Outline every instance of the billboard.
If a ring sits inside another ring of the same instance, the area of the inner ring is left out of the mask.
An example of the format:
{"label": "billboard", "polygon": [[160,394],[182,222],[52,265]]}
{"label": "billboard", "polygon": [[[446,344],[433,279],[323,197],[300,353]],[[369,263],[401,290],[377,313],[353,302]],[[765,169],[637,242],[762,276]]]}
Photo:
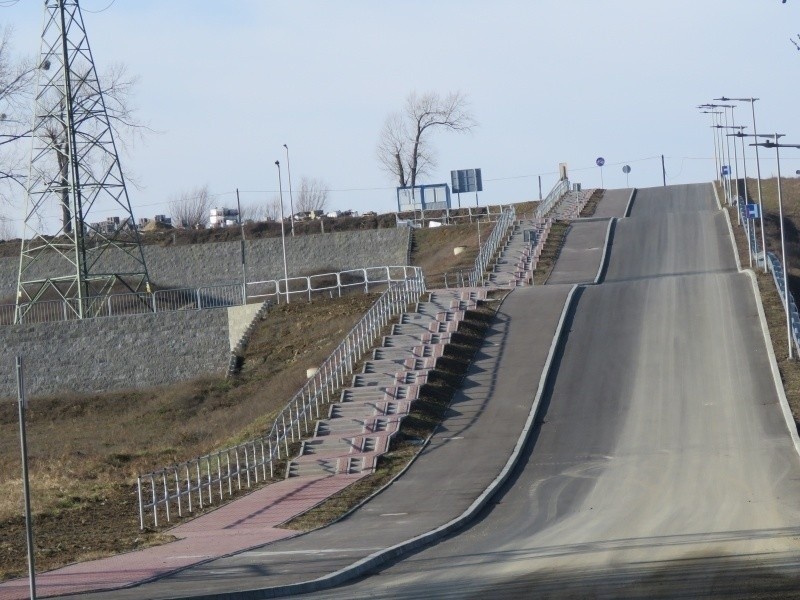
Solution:
{"label": "billboard", "polygon": [[451,203],[450,189],[446,183],[440,184],[423,185],[410,187],[397,187],[397,198],[398,212],[408,212],[418,210],[449,210]]}
{"label": "billboard", "polygon": [[453,193],[478,192],[482,191],[482,180],[481,169],[466,169],[464,170],[455,170],[451,171],[451,187]]}

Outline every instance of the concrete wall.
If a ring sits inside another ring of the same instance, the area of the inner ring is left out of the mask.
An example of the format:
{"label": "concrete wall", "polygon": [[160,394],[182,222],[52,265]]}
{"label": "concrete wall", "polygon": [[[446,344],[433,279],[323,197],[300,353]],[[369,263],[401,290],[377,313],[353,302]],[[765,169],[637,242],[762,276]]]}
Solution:
{"label": "concrete wall", "polygon": [[226,309],[198,310],[93,319],[78,321],[0,327],[0,398],[16,397],[15,355],[23,355],[26,389],[29,396],[56,394],[66,392],[84,392],[152,386],[190,379],[202,375],[225,375],[229,359],[228,318]]}
{"label": "concrete wall", "polygon": [[[290,277],[307,274],[322,269],[336,271],[364,267],[407,264],[409,232],[407,228],[397,228],[286,237],[287,264]],[[239,242],[219,242],[214,243],[164,247],[144,245],[144,254],[151,280],[157,285],[169,287],[197,287],[241,282],[241,247]],[[247,241],[246,248],[249,281],[269,280],[283,278],[282,250],[280,237]],[[5,298],[12,302],[16,289],[19,258],[0,258],[0,298]],[[68,268],[67,262],[43,257],[31,274],[58,274]],[[106,265],[102,259],[100,263],[110,270],[117,270],[120,266]]]}
{"label": "concrete wall", "polygon": [[[22,354],[26,365],[26,387],[30,395],[109,390],[165,384],[211,374],[223,375],[228,368],[230,353],[228,310],[213,309],[94,319],[83,321],[0,327],[0,397],[13,397],[16,393],[14,356]],[[286,237],[288,275],[294,276],[329,270],[334,271],[375,266],[407,264],[409,234],[407,228],[401,228]],[[156,285],[176,288],[241,283],[241,253],[239,241],[170,247],[145,246],[144,251],[151,279]],[[249,282],[283,278],[281,239],[250,240],[246,244]],[[0,259],[0,297],[12,303],[16,288],[18,258]],[[44,271],[62,268],[57,261],[43,261],[35,267]],[[249,323],[245,315],[233,332],[238,338]]]}

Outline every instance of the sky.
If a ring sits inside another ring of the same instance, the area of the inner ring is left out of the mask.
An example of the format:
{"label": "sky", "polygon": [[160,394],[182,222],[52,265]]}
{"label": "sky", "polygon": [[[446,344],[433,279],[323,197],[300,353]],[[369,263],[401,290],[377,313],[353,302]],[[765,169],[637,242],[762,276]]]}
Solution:
{"label": "sky", "polygon": [[[695,107],[720,96],[760,98],[755,107],[759,132],[785,132],[785,143],[800,143],[797,101],[800,54],[789,40],[800,32],[800,0],[675,0],[668,2],[633,0],[392,0],[81,0],[81,9],[98,70],[121,63],[140,78],[133,101],[139,120],[155,130],[121,156],[123,169],[137,185],[128,191],[135,218],[169,213],[169,199],[206,184],[218,206],[234,206],[237,187],[245,205],[269,202],[279,190],[275,159],[286,165],[285,143],[289,148],[292,181],[296,186],[302,176],[318,178],[328,184],[330,209],[387,212],[396,209],[395,181],[381,169],[376,157],[377,138],[387,115],[400,109],[409,93],[463,91],[478,126],[470,133],[438,132],[431,138],[439,165],[425,183],[448,183],[452,169],[481,168],[484,185],[479,204],[519,202],[539,198],[539,176],[545,193],[556,183],[559,162],[568,164],[570,179],[586,188],[662,185],[661,154],[669,184],[709,181],[715,176],[713,135],[708,118]],[[44,4],[41,0],[0,0],[0,25],[14,25],[13,45],[20,56],[38,56]],[[800,151],[786,150],[780,164],[784,174],[800,169]],[[772,153],[762,152],[762,172],[768,175],[776,170]],[[752,126],[748,104],[735,111],[739,123]],[[5,211],[22,219],[22,201]],[[602,170],[594,164],[599,156],[606,160]],[[622,167],[631,166],[627,180]]]}

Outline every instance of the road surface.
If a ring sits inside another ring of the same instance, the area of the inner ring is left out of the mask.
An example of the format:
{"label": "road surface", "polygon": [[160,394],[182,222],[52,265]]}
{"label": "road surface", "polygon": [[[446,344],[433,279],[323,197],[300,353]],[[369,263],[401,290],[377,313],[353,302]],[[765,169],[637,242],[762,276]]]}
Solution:
{"label": "road surface", "polygon": [[709,184],[638,190],[630,217],[617,222],[605,282],[585,288],[578,301],[540,425],[514,478],[496,502],[472,528],[393,564],[356,583],[318,595],[327,598],[597,598],[800,597],[800,462],[779,405],[749,276],[738,273],[723,214],[716,209]]}

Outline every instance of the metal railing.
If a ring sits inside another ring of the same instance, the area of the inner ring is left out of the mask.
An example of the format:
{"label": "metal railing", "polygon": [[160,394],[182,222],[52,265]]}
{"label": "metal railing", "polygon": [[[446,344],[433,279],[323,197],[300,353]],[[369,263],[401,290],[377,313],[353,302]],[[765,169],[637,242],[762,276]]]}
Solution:
{"label": "metal railing", "polygon": [[454,224],[471,223],[479,219],[483,222],[496,222],[510,205],[500,205],[477,207],[451,208],[447,210],[418,210],[419,215],[407,213],[394,213],[397,226],[425,227],[425,223],[433,221],[445,224]]}
{"label": "metal railing", "polygon": [[353,373],[354,366],[375,341],[391,318],[405,311],[410,303],[417,302],[426,289],[421,268],[407,267],[416,275],[403,281],[391,283],[389,287],[346,336],[329,357],[278,414],[269,432],[265,435],[234,446],[156,471],[138,476],[137,481],[140,527],[145,528],[145,512],[151,512],[154,526],[158,526],[160,509],[169,523],[175,511],[181,517],[185,508],[191,513],[194,506],[200,507],[222,501],[226,494],[230,497],[234,491],[261,481],[275,478],[276,462],[288,459],[291,445],[313,430],[313,424],[320,416],[320,406],[337,401],[336,390],[346,386],[345,378]]}
{"label": "metal railing", "polygon": [[[193,310],[241,305],[243,300],[241,283],[188,289],[162,290],[151,293],[144,292],[108,295],[108,296],[46,301],[32,303],[0,305],[0,325],[9,325],[17,323],[30,324],[59,321],[76,320],[81,312],[88,318],[98,318],[123,315],[129,315],[181,310]],[[79,310],[79,302],[83,302],[83,311]]]}
{"label": "metal railing", "polygon": [[[382,266],[300,277],[246,283],[246,301],[241,284],[233,284],[132,293],[85,298],[82,313],[88,318],[95,318],[183,310],[197,310],[238,306],[250,301],[274,300],[277,304],[285,300],[288,292],[289,299],[299,296],[311,300],[314,295],[342,295],[343,291],[360,288],[367,292],[379,285],[392,283],[418,277],[417,268],[408,266]],[[14,304],[0,305],[0,326],[18,323],[29,324],[61,321],[76,320],[81,312],[78,304],[80,299],[65,299],[22,304],[18,306]]]}
{"label": "metal railing", "polygon": [[501,242],[507,237],[509,228],[512,227],[516,218],[515,208],[511,205],[503,213],[497,221],[491,233],[485,242],[481,246],[472,271],[468,276],[468,282],[471,287],[482,286],[484,282],[484,274],[489,262],[496,252]]}
{"label": "metal railing", "polygon": [[570,181],[567,179],[562,179],[557,182],[545,199],[541,201],[534,211],[534,218],[543,218],[549,213],[562,196],[568,192],[570,188]]}
{"label": "metal railing", "polygon": [[348,270],[337,272],[282,279],[253,282],[247,284],[247,299],[256,299],[260,301],[273,300],[278,303],[291,299],[298,296],[310,299],[315,295],[336,295],[340,297],[344,291],[355,288],[362,288],[366,292],[378,285],[389,284],[419,277],[419,268],[408,266],[384,266]]}
{"label": "metal railing", "polygon": [[800,313],[791,291],[785,290],[783,268],[780,259],[772,252],[766,252],[768,267],[773,276],[773,280],[777,289],[785,310],[788,296],[789,310],[789,317],[792,340],[795,348],[800,354]]}

